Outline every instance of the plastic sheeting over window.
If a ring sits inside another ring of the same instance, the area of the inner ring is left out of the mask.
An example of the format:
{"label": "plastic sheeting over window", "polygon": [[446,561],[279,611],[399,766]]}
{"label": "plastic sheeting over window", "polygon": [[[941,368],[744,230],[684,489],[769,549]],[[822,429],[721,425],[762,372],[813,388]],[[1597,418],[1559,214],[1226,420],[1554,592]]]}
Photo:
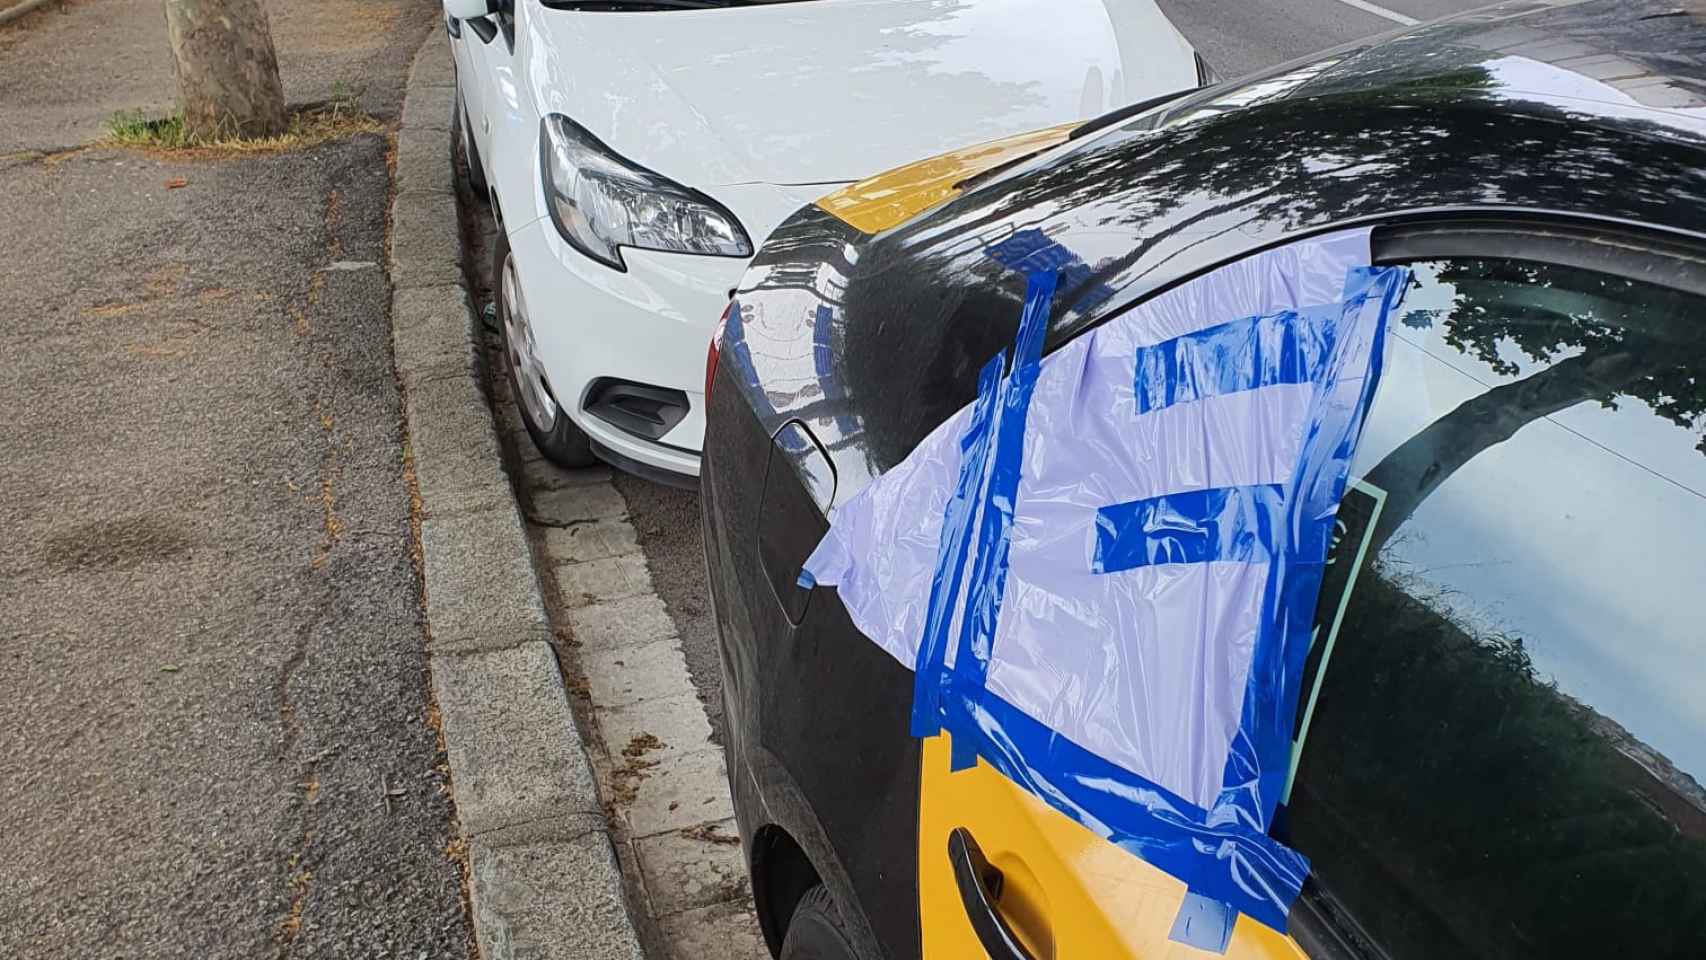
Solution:
{"label": "plastic sheeting over window", "polygon": [[1195,903],[1219,903],[1280,929],[1309,869],[1306,859],[1266,835],[1286,779],[1291,733],[1332,520],[1378,371],[1387,316],[1404,291],[1406,270],[1370,267],[1368,232],[1353,231],[1295,243],[1236,262],[1161,294],[1039,359],[1060,253],[1004,264],[1028,274],[1027,296],[1010,366],[998,356],[982,372],[977,400],[941,424],[908,457],[843,506],[805,567],[801,582],[835,587],[855,624],[916,674],[913,735],[952,732],[956,769],[981,758],[1070,817],[1187,883]]}

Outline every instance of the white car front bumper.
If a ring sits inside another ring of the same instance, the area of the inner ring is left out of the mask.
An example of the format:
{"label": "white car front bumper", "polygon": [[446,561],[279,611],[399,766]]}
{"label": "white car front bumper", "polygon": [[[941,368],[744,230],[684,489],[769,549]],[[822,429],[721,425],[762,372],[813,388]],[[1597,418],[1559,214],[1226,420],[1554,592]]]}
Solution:
{"label": "white car front bumper", "polygon": [[[745,258],[713,257],[623,249],[626,272],[593,261],[567,245],[547,218],[524,226],[509,237],[523,297],[529,311],[537,353],[553,395],[575,424],[592,438],[600,455],[625,467],[633,464],[685,477],[697,477],[704,430],[703,391],[706,354],[713,331],[748,262]],[[686,415],[659,437],[647,439],[588,410],[589,393],[595,385],[613,380],[680,391],[687,399]]]}

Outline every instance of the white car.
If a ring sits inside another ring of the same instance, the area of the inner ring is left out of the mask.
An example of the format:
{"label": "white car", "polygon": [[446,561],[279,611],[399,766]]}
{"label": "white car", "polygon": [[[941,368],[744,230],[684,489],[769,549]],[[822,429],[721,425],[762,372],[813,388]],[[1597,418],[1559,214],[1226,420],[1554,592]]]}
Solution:
{"label": "white car", "polygon": [[791,211],[864,176],[951,149],[1080,119],[1204,82],[1206,67],[1151,0],[795,0],[791,2],[443,0],[457,71],[463,145],[475,189],[488,191],[500,227],[495,266],[512,379],[528,430],[544,455],[563,465],[588,465],[596,457],[656,479],[694,482],[704,429],[703,380],[708,341],[755,248]]}

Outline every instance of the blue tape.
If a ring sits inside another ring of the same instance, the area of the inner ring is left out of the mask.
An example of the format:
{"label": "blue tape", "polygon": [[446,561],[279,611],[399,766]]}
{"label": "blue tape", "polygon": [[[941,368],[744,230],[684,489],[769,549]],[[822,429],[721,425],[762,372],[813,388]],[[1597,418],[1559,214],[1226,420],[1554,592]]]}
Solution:
{"label": "blue tape", "polygon": [[[1012,370],[1001,386],[991,460],[976,544],[976,557],[968,583],[967,601],[960,629],[953,674],[950,680],[965,695],[976,697],[983,692],[1008,569],[1012,522],[1019,481],[1028,409],[1038,374],[1043,341],[1057,280],[1054,270],[1029,273],[1013,355]],[[956,771],[975,766],[976,755],[956,737],[949,768]]]}
{"label": "blue tape", "polygon": [[1202,563],[1219,561],[1264,562],[1270,558],[1283,531],[1285,508],[1284,489],[1276,484],[1198,490],[1121,503],[1098,509],[1092,572],[1101,574],[1158,564]]}
{"label": "blue tape", "polygon": [[[925,625],[916,660],[911,733],[921,737],[950,732],[953,770],[981,759],[1061,812],[1187,884],[1188,897],[1173,930],[1174,938],[1208,950],[1225,951],[1238,912],[1280,931],[1309,871],[1308,859],[1267,835],[1287,771],[1290,727],[1332,520],[1377,375],[1387,315],[1401,294],[1408,272],[1396,267],[1352,270],[1340,305],[1241,320],[1139,351],[1137,385],[1140,412],[1239,390],[1285,383],[1316,383],[1302,462],[1289,483],[1198,491],[1112,505],[1099,511],[1094,570],[1104,573],[1157,563],[1268,560],[1269,578],[1244,703],[1216,803],[1206,810],[1068,740],[985,687],[1005,584],[1026,421],[1050,307],[1061,275],[1083,263],[1033,230],[1005,241],[990,254],[1010,266],[1030,268],[1011,375],[1003,380],[999,355],[984,367],[961,447],[961,472],[944,514]],[[1366,372],[1344,369],[1352,359],[1333,332],[1356,320],[1371,296],[1382,303]],[[966,595],[951,672],[943,665],[962,585]]]}
{"label": "blue tape", "polygon": [[1139,414],[1200,399],[1281,384],[1302,384],[1319,380],[1331,352],[1337,311],[1330,308],[1313,308],[1301,313],[1293,311],[1241,319],[1137,349],[1135,375],[1136,400]]}
{"label": "blue tape", "polygon": [[1230,904],[1208,898],[1194,892],[1188,892],[1169,932],[1170,940],[1218,954],[1224,954],[1229,946],[1237,915]]}
{"label": "blue tape", "polygon": [[1281,931],[1285,918],[1309,871],[1307,858],[1241,822],[1214,823],[1203,810],[1162,787],[1074,743],[988,689],[973,699],[956,686],[943,699],[947,726],[955,740],[968,739],[976,754],[1000,773],[1087,828],[1187,884],[1204,897],[1226,903]]}
{"label": "blue tape", "polygon": [[916,737],[931,737],[940,731],[940,690],[946,680],[943,669],[948,638],[973,531],[976,497],[982,486],[990,423],[1005,357],[999,354],[986,363],[979,374],[977,395],[965,433],[960,440],[961,466],[954,492],[946,504],[924,627],[916,657],[914,697],[909,732]]}
{"label": "blue tape", "polygon": [[1254,647],[1239,727],[1232,741],[1213,816],[1235,818],[1266,834],[1270,828],[1289,767],[1291,734],[1322,576],[1336,509],[1348,481],[1350,461],[1380,374],[1387,318],[1404,291],[1410,271],[1400,267],[1365,267],[1349,270],[1335,319],[1340,329],[1350,330],[1371,298],[1379,303],[1365,366],[1347,371],[1349,339],[1341,337],[1327,360],[1314,393],[1298,466],[1286,487],[1285,543],[1269,569],[1258,635]]}

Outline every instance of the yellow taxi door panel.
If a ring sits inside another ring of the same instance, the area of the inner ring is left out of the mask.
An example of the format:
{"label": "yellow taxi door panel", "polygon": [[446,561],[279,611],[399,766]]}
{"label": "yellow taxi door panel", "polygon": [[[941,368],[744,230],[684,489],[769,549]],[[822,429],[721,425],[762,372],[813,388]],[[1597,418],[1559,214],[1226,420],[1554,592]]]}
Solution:
{"label": "yellow taxi door panel", "polygon": [[[949,852],[949,837],[956,828],[967,830],[1002,877],[998,908],[1004,920],[1036,960],[1097,960],[1119,958],[1146,960],[1199,960],[1213,955],[1167,939],[1186,894],[1185,884],[1105,840],[1011,782],[981,760],[973,768],[950,773],[950,735],[945,733],[923,740],[918,846],[920,923],[924,960],[960,960],[985,956],[957,884]],[[1308,960],[1294,941],[1247,917],[1239,915],[1226,955],[1229,960]]]}

